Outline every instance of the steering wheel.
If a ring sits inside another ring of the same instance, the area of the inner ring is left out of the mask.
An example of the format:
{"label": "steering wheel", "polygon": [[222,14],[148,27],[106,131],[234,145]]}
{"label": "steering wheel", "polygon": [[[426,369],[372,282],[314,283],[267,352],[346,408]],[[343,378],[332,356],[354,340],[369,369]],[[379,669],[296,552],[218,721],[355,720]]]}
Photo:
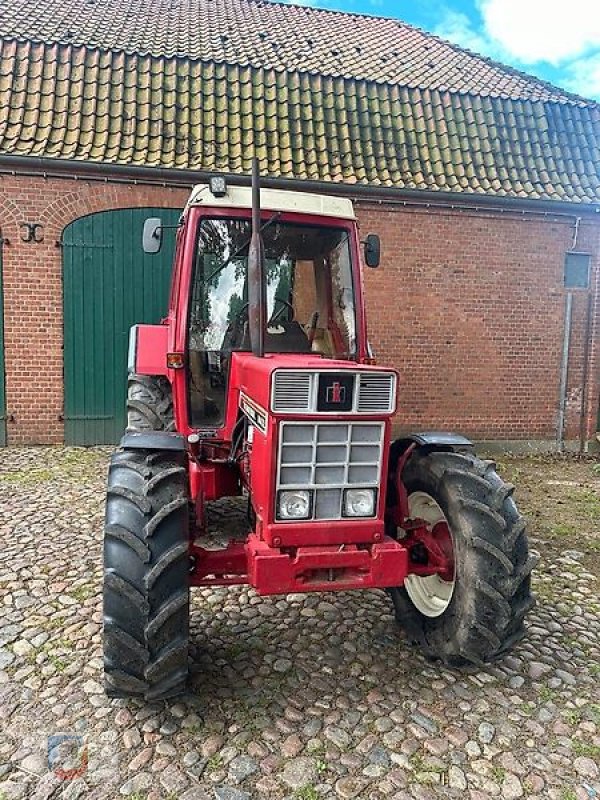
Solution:
{"label": "steering wheel", "polygon": [[228,323],[225,333],[225,337],[232,332],[234,328],[238,328],[244,318],[244,316],[248,316],[249,303],[245,302],[240,308],[238,312],[234,318]]}
{"label": "steering wheel", "polygon": [[281,304],[282,307],[278,310],[274,310],[268,323],[270,325],[276,322],[282,314],[286,307],[291,311],[292,319],[293,319],[295,315],[295,311],[293,305],[285,299],[279,298],[275,298],[274,305]]}

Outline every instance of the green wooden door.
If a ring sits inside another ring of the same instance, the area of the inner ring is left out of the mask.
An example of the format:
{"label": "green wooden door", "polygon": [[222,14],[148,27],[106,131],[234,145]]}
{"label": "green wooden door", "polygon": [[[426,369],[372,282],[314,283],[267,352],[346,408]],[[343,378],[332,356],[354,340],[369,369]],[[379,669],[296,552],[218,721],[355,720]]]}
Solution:
{"label": "green wooden door", "polygon": [[3,312],[4,308],[3,291],[3,264],[2,259],[4,240],[0,232],[0,446],[6,446],[6,406],[5,383],[4,333],[4,325]]}
{"label": "green wooden door", "polygon": [[130,327],[136,323],[157,323],[166,313],[175,237],[175,230],[164,230],[161,253],[147,256],[142,249],[142,231],[144,220],[149,217],[160,217],[165,225],[176,225],[181,211],[176,209],[137,208],[96,213],[76,220],[63,231],[64,393],[65,440],[67,444],[86,445],[116,443],[123,434],[126,418],[127,352]]}

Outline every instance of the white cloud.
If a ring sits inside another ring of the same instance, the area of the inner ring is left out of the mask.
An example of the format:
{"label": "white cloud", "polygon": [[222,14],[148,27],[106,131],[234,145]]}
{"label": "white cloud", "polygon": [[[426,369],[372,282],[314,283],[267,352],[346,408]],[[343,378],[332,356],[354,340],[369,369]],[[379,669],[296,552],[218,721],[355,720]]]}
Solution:
{"label": "white cloud", "polygon": [[565,69],[565,76],[564,85],[568,90],[587,97],[600,99],[600,51],[588,57],[584,57],[573,62],[567,65]]}
{"label": "white cloud", "polygon": [[490,40],[476,30],[471,20],[466,14],[449,9],[444,9],[439,22],[433,32],[439,36],[463,47],[478,53],[486,55],[493,55],[493,46]]}
{"label": "white cloud", "polygon": [[557,65],[566,59],[576,57],[584,53],[588,48],[600,46],[600,8],[597,0],[480,0],[479,6],[486,35],[506,51],[511,56],[526,64],[544,61]]}
{"label": "white cloud", "polygon": [[434,33],[465,48],[526,71],[533,69],[544,74],[549,66],[553,67],[551,81],[585,97],[600,99],[600,5],[597,0],[568,0],[564,0],[564,5],[556,5],[557,0],[478,0],[479,18],[470,18],[466,14],[441,6],[439,22]]}

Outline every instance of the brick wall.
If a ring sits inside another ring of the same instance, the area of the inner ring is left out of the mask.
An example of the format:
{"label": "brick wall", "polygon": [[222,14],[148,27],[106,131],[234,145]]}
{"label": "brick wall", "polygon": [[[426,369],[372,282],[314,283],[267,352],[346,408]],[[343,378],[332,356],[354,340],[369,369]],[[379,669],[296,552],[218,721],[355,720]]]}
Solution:
{"label": "brick wall", "polygon": [[[565,293],[563,279],[565,253],[573,244],[574,218],[440,210],[389,208],[360,203],[358,209],[362,232],[379,232],[384,243],[382,268],[367,272],[365,279],[371,338],[381,363],[392,362],[401,373],[399,423],[403,428],[452,427],[478,439],[551,439],[555,437],[564,324]],[[587,293],[579,291],[574,295],[571,352],[568,389],[567,439],[578,436]],[[589,437],[594,430],[598,405],[598,335],[599,309],[596,305],[591,333],[590,386],[587,399],[586,429]],[[583,219],[579,227],[576,250],[592,253],[592,285],[599,283],[600,221]]]}
{"label": "brick wall", "polygon": [[[394,364],[401,372],[399,424],[403,427],[453,428],[482,439],[552,439],[555,429],[564,309],[562,278],[564,255],[573,239],[573,220],[569,218],[409,209],[361,202],[357,206],[362,232],[377,232],[382,236],[383,260],[381,268],[365,275],[370,338],[380,363]],[[183,207],[187,190],[35,177],[1,176],[0,181],[0,229],[5,240],[3,254],[8,442],[62,442],[62,305],[60,236],[64,227],[79,216],[103,210],[139,206]],[[568,437],[577,436],[586,299],[581,293],[575,299],[571,366],[569,380]],[[592,334],[590,384],[587,414],[588,433],[594,427],[598,397],[600,307],[596,304]],[[582,220],[576,249],[593,253],[594,282],[599,281],[600,224]],[[43,243],[21,242],[21,222],[42,222]]]}

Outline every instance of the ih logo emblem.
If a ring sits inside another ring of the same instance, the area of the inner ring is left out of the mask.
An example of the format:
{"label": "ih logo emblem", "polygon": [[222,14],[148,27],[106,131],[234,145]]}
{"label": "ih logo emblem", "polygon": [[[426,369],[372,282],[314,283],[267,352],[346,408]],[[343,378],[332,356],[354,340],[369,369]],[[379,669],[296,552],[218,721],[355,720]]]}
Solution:
{"label": "ih logo emblem", "polygon": [[326,402],[329,404],[340,404],[345,402],[346,398],[346,388],[338,381],[337,381],[327,387],[326,394]]}
{"label": "ih logo emblem", "polygon": [[317,411],[328,412],[338,414],[344,412],[352,411],[353,390],[355,379],[353,374],[333,373],[322,373],[319,378],[317,401]]}

